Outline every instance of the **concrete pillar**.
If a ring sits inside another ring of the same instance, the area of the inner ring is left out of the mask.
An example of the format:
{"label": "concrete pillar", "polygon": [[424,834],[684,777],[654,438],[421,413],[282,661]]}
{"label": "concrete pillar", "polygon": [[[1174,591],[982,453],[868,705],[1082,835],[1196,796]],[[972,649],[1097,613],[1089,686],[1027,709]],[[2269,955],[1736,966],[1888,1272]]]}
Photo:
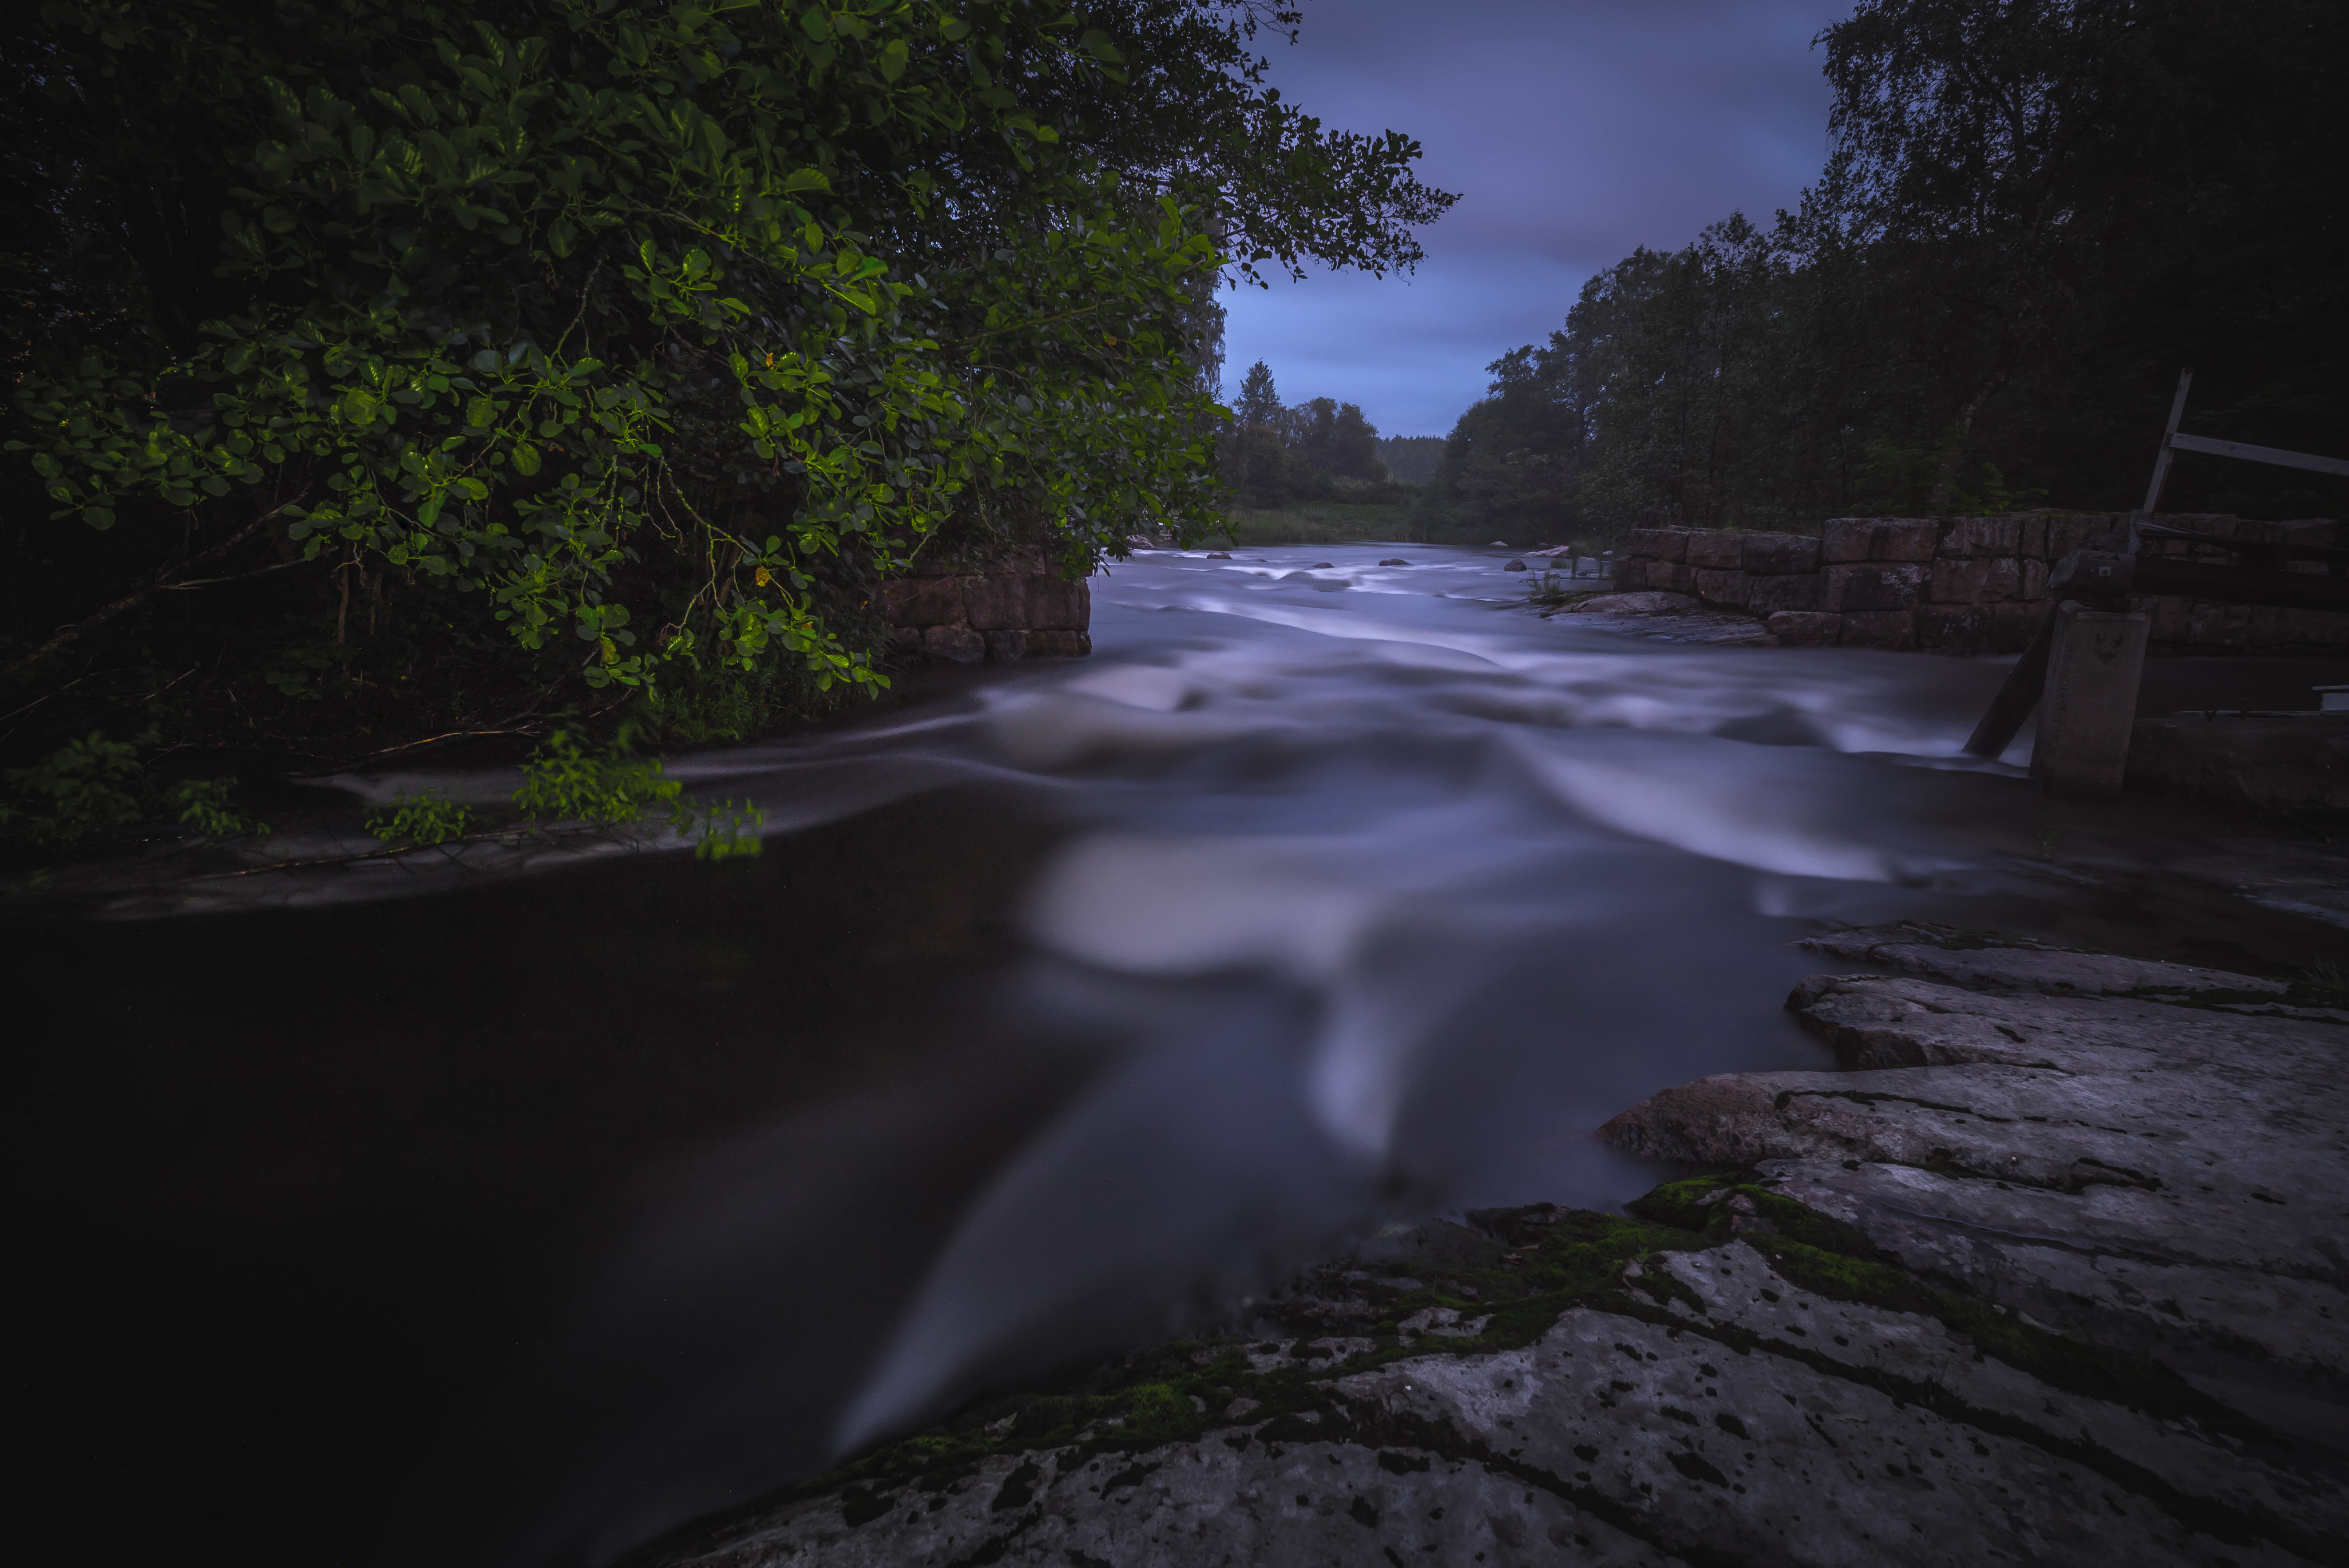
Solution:
{"label": "concrete pillar", "polygon": [[2082,800],[2108,800],[2120,795],[2149,632],[2147,614],[2090,611],[2068,600],[2054,611],[2055,633],[2050,654],[2031,769],[2049,797]]}

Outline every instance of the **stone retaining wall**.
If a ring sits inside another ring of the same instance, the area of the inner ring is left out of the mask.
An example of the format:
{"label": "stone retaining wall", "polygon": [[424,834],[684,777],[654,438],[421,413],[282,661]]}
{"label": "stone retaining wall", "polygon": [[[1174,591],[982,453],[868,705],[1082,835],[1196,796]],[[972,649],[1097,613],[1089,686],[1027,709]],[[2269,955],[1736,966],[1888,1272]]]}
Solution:
{"label": "stone retaining wall", "polygon": [[937,664],[1012,663],[1023,658],[1079,656],[1091,654],[1089,587],[1085,581],[1064,581],[1040,558],[999,564],[992,571],[974,571],[963,563],[946,562],[882,584],[882,609],[893,630],[892,651]]}
{"label": "stone retaining wall", "polygon": [[[1709,608],[1754,614],[1784,645],[1919,648],[1954,654],[2016,652],[2025,645],[2050,608],[2045,586],[2050,566],[2097,536],[2127,526],[2126,514],[2036,511],[1986,517],[1833,519],[1819,536],[1665,529],[1634,531],[1615,573],[1618,591],[1666,591],[1694,596]],[[2162,653],[2349,650],[2349,614],[2230,604],[2168,596],[2141,596],[2130,607],[2151,614],[2154,647]],[[2331,521],[2266,522],[2203,514],[2159,516],[2162,523],[2233,540],[2333,545],[2339,530]],[[2224,552],[2175,542],[2154,542],[2154,552],[2187,555],[2200,548],[2215,561]]]}

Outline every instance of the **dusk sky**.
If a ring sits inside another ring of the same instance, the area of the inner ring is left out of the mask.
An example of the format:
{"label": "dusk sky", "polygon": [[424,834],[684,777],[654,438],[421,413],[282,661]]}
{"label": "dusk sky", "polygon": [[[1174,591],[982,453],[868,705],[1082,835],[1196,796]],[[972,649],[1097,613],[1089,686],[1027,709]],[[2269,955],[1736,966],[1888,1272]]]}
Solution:
{"label": "dusk sky", "polygon": [[1269,363],[1284,402],[1321,396],[1359,402],[1383,435],[1443,435],[1485,387],[1488,362],[1558,327],[1583,281],[1640,245],[1675,249],[1733,210],[1764,222],[1820,171],[1829,98],[1812,38],[1850,10],[1849,0],[1308,0],[1300,43],[1270,45],[1271,79],[1290,98],[1333,127],[1373,133],[1395,128],[1423,143],[1423,179],[1463,196],[1448,216],[1423,232],[1429,261],[1406,279],[1345,273],[1227,292],[1226,393],[1257,357]]}

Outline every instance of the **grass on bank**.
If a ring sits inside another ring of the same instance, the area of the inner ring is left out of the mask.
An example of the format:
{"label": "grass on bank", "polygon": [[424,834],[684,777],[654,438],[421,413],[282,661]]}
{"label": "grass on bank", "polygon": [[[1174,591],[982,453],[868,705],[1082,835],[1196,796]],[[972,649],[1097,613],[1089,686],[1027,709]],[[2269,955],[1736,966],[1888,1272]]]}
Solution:
{"label": "grass on bank", "polygon": [[1413,538],[1407,502],[1365,504],[1336,502],[1306,502],[1278,510],[1234,509],[1227,513],[1225,531],[1208,536],[1206,542],[1213,547],[1234,548],[1286,545],[1348,544],[1372,542],[1406,542]]}

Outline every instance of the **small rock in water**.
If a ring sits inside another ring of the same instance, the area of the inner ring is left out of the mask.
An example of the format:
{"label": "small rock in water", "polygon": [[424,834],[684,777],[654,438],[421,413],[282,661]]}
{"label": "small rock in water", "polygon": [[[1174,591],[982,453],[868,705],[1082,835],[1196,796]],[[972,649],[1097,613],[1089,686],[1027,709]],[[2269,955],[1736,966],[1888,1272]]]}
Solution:
{"label": "small rock in water", "polygon": [[1377,562],[1381,566],[1407,566],[1412,563],[1403,558],[1386,558]]}
{"label": "small rock in water", "polygon": [[1328,562],[1314,562],[1308,570],[1333,569],[1333,563]]}
{"label": "small rock in water", "polygon": [[1508,572],[1523,572],[1528,570],[1526,562],[1521,559],[1513,559],[1505,564],[1503,570]]}
{"label": "small rock in water", "polygon": [[1498,548],[1507,548],[1507,542],[1502,541],[1495,541],[1491,542],[1492,547]]}
{"label": "small rock in water", "polygon": [[1208,559],[1231,559],[1230,552],[1221,551],[1212,551],[1206,553]]}
{"label": "small rock in water", "polygon": [[1605,594],[1588,599],[1570,607],[1568,613],[1652,615],[1690,614],[1701,609],[1700,602],[1690,596],[1667,592],[1650,591]]}

